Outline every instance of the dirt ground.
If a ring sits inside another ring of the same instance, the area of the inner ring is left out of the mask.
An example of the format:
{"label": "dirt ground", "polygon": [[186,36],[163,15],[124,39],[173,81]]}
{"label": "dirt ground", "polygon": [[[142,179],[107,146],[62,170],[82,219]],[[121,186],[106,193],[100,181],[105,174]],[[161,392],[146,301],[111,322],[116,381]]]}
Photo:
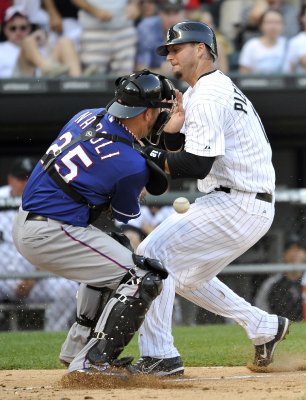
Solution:
{"label": "dirt ground", "polygon": [[163,379],[159,379],[151,377],[139,377],[131,376],[127,378],[92,376],[81,374],[69,374],[64,370],[0,370],[0,400],[20,399],[29,400],[97,400],[101,399],[106,400],[126,399],[139,400],[150,399],[165,400],[172,399],[179,400],[186,399],[197,400],[201,399],[210,400],[237,400],[241,399],[254,400],[274,400],[278,399],[293,400],[306,400],[306,368],[297,365],[295,360],[281,367],[275,367],[267,372],[257,371],[251,371],[245,367],[198,367],[186,368],[185,373],[182,377]]}

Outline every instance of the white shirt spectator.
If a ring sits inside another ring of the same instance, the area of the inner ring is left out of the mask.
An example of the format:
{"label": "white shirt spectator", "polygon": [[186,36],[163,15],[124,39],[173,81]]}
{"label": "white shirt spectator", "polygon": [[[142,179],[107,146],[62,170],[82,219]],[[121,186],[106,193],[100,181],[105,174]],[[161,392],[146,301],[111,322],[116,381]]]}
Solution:
{"label": "white shirt spectator", "polygon": [[306,73],[306,69],[300,62],[301,57],[306,56],[306,32],[304,31],[298,34],[291,39],[290,39],[288,47],[288,51],[285,64],[285,72]]}
{"label": "white shirt spectator", "polygon": [[271,47],[267,47],[262,44],[260,38],[253,38],[246,42],[241,51],[239,59],[239,65],[252,69],[252,73],[264,73],[268,74],[281,72],[284,70],[284,66],[287,43],[287,40],[283,37],[279,37],[275,45]]}
{"label": "white shirt spectator", "polygon": [[10,78],[13,76],[16,63],[20,52],[20,48],[16,45],[15,44],[8,41],[7,41],[0,43],[0,78]]}

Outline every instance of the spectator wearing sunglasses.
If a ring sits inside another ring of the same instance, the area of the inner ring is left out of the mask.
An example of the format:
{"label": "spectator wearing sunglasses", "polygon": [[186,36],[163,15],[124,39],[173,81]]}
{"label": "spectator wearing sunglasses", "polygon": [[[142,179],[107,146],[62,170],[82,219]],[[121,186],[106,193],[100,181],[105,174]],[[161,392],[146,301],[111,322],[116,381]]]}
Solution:
{"label": "spectator wearing sunglasses", "polygon": [[82,74],[79,58],[72,42],[69,38],[61,38],[54,46],[50,46],[47,33],[46,31],[39,27],[32,32],[32,26],[24,9],[20,6],[11,6],[5,12],[3,24],[3,32],[7,40],[0,44],[0,78],[45,76],[50,77],[57,77],[63,75],[68,75],[76,78]]}
{"label": "spectator wearing sunglasses", "polygon": [[3,27],[3,32],[7,40],[1,43],[0,44],[0,78],[9,78],[13,76],[14,69],[19,55],[21,42],[31,31],[31,27],[27,17],[23,12],[22,8],[15,6],[17,7],[9,7],[6,11],[4,16]]}

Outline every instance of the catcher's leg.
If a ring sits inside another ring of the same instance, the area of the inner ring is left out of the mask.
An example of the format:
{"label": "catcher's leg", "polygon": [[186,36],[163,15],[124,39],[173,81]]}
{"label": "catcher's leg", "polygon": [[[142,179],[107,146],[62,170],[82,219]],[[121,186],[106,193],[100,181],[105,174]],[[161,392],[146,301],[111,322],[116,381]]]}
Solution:
{"label": "catcher's leg", "polygon": [[152,302],[158,295],[162,288],[162,279],[166,278],[167,274],[159,261],[150,259],[145,259],[139,256],[134,256],[134,260],[135,264],[138,268],[130,270],[124,277],[114,295],[107,304],[95,328],[94,336],[70,364],[69,371],[89,369],[92,365],[99,366],[108,365],[118,357],[124,348],[130,341],[142,323],[146,313]]}
{"label": "catcher's leg", "polygon": [[[97,287],[81,284],[77,296],[77,314],[76,321],[72,326],[62,347],[59,358],[63,364],[68,365],[88,342],[91,338],[98,320],[102,313],[106,304],[114,292],[114,290],[107,287]],[[116,232],[110,232],[107,234],[132,252],[133,251],[128,238],[124,234]]]}
{"label": "catcher's leg", "polygon": [[88,342],[92,335],[97,322],[105,306],[113,293],[113,290],[106,287],[99,288],[83,284],[80,285],[77,295],[77,314],[76,321],[72,326],[69,331],[66,339],[62,346],[59,358],[62,363],[68,365]]}

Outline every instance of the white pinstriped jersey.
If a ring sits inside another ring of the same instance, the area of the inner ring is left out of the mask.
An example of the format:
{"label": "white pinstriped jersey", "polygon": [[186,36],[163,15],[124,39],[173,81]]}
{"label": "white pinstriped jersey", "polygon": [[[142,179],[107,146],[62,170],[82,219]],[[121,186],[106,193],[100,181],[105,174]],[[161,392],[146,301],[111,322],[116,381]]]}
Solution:
{"label": "white pinstriped jersey", "polygon": [[202,192],[207,193],[220,186],[230,187],[240,191],[273,193],[275,186],[275,172],[271,161],[272,155],[271,148],[259,116],[251,103],[247,98],[225,74],[218,70],[200,78],[194,87],[189,87],[183,97],[183,104],[186,114],[186,119],[181,131],[186,137],[185,151],[200,156],[217,157],[210,172],[205,179],[198,181],[198,189]]}

